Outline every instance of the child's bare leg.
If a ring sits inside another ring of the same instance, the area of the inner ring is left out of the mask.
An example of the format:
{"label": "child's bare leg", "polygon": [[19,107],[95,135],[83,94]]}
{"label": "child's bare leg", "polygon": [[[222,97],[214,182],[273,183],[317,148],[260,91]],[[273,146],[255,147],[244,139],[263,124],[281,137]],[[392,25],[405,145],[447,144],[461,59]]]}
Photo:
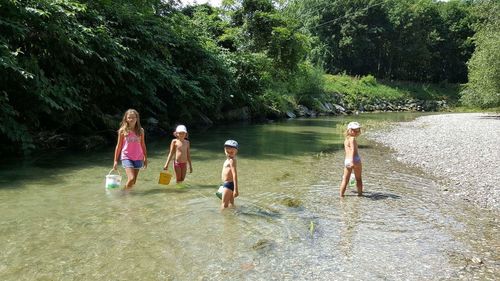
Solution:
{"label": "child's bare leg", "polygon": [[181,167],[175,166],[174,165],[174,169],[176,176],[176,183],[181,183],[183,180],[182,175],[182,171]]}
{"label": "child's bare leg", "polygon": [[136,183],[137,178],[140,170],[138,169],[134,169],[133,172],[134,172],[134,176],[133,185],[137,184]]}
{"label": "child's bare leg", "polygon": [[137,174],[135,173],[135,169],[133,168],[125,168],[126,173],[127,177],[127,182],[125,186],[125,189],[129,189],[132,188],[135,183]]}
{"label": "child's bare leg", "polygon": [[184,181],[186,176],[187,170],[187,165],[184,165],[181,169],[181,181]]}
{"label": "child's bare leg", "polygon": [[363,192],[362,173],[362,167],[361,163],[359,164],[354,166],[353,168],[356,180],[356,183],[358,196],[361,196]]}
{"label": "child's bare leg", "polygon": [[345,193],[352,169],[344,168],[344,172],[342,180],[340,187],[340,197],[344,197],[344,195]]}
{"label": "child's bare leg", "polygon": [[234,199],[232,193],[232,191],[224,187],[222,196],[221,209],[223,209],[228,208],[231,201],[234,203]]}
{"label": "child's bare leg", "polygon": [[231,193],[231,195],[229,205],[230,207],[234,207],[234,200],[233,191],[227,193]]}

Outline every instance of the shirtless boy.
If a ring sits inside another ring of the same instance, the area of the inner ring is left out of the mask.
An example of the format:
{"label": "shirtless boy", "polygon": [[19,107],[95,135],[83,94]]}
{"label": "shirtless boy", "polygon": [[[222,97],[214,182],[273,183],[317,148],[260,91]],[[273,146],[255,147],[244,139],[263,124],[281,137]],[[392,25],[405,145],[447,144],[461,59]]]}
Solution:
{"label": "shirtless boy", "polygon": [[223,209],[234,206],[234,200],[239,194],[238,187],[237,166],[236,155],[238,152],[239,147],[238,143],[234,140],[227,140],[224,145],[224,150],[227,157],[223,165],[221,177],[222,177],[223,185],[221,209]]}

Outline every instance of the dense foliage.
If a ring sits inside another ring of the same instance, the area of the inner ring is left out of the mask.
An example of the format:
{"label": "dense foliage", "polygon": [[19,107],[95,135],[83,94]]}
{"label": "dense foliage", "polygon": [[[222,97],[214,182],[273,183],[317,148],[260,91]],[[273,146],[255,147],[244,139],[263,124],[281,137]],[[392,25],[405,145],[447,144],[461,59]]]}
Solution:
{"label": "dense foliage", "polygon": [[[370,75],[374,78],[434,82],[438,81],[465,82],[467,78],[466,63],[473,51],[472,28],[478,13],[472,13],[475,2],[457,0],[446,2],[403,0],[337,0],[225,0],[221,9],[203,5],[181,7],[178,0],[0,0],[0,151],[10,153],[29,152],[35,149],[66,146],[90,149],[101,144],[114,141],[119,120],[126,109],[133,107],[140,111],[145,127],[167,129],[179,122],[189,124],[225,120],[237,117],[257,118],[276,117],[300,104],[313,107],[330,97],[324,93],[325,72],[355,75]],[[498,56],[498,52],[493,50],[495,41],[488,41],[489,32],[498,32],[493,23],[491,28],[477,29],[476,44]],[[472,73],[481,70],[480,63],[490,56],[478,52],[469,64]],[[471,76],[469,93],[483,92],[472,85],[478,80]]]}
{"label": "dense foliage", "polygon": [[[170,6],[157,6],[161,11],[138,5],[133,5],[126,1],[90,1],[86,3],[74,1],[2,1],[1,33],[2,55],[0,78],[3,103],[1,129],[7,139],[14,143],[21,143],[24,152],[33,147],[33,143],[43,143],[58,146],[57,142],[73,142],[72,136],[98,136],[117,126],[116,119],[112,117],[132,105],[144,112],[153,112],[157,115],[166,117],[171,101],[177,102],[177,107],[171,106],[174,111],[180,107],[189,107],[193,102],[199,108],[213,103],[210,96],[201,95],[204,77],[199,72],[225,71],[221,63],[206,49],[189,27],[189,21],[173,13],[169,17],[156,16],[159,12],[167,14],[172,11]],[[186,55],[197,56],[198,63],[195,69],[187,67]],[[204,98],[195,101],[186,97],[196,95]],[[210,74],[216,81],[225,75]],[[202,70],[204,61],[209,61],[207,69]],[[218,83],[222,93],[224,83]],[[93,145],[85,143],[76,145],[83,146]]]}
{"label": "dense foliage", "polygon": [[500,107],[500,10],[500,2],[492,0],[481,1],[477,8],[476,13],[480,19],[476,25],[477,32],[474,37],[476,46],[476,50],[468,63],[469,73],[469,80],[463,93],[462,98],[465,104],[483,108]]}
{"label": "dense foliage", "polygon": [[74,145],[89,148],[115,136],[116,125],[123,111],[130,107],[137,108],[147,119],[154,117],[165,129],[176,122],[192,123],[198,120],[218,120],[222,118],[221,112],[248,106],[251,116],[273,114],[290,105],[296,98],[306,100],[321,93],[318,71],[305,61],[309,39],[298,32],[297,24],[280,15],[271,1],[237,1],[228,9],[224,21],[220,11],[205,5],[183,9],[174,1],[151,1],[2,0],[0,8],[0,70],[1,132],[0,143],[9,144],[3,149],[29,151],[39,145],[54,146]]}
{"label": "dense foliage", "polygon": [[350,75],[363,75],[372,74],[379,78],[428,82],[448,81],[453,82],[465,82],[467,78],[466,63],[473,51],[473,46],[469,38],[473,35],[471,10],[472,2],[455,0],[444,2],[429,0],[335,0],[290,0],[289,13],[302,19],[308,32],[318,40],[311,55],[312,60],[321,63],[327,72],[334,74],[344,72]]}

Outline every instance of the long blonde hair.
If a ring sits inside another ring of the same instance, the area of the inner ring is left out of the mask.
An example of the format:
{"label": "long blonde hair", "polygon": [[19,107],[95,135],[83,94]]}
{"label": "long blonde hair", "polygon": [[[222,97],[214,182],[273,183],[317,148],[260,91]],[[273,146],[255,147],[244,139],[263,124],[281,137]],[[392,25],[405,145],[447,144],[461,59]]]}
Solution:
{"label": "long blonde hair", "polygon": [[[139,136],[142,134],[143,128],[141,127],[140,120],[140,116],[138,112],[134,109],[128,109],[124,114],[121,123],[120,122],[120,127],[118,131],[119,134],[128,135],[129,131],[134,131],[135,134]],[[128,114],[135,114],[137,118],[137,120],[134,128],[129,128],[128,124],[127,119]]]}

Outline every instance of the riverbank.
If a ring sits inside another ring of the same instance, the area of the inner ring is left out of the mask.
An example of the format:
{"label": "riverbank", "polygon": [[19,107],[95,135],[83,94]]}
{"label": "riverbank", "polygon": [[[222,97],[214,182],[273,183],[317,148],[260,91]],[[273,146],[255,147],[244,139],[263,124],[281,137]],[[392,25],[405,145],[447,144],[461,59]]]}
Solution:
{"label": "riverbank", "polygon": [[420,117],[411,122],[397,123],[378,131],[366,133],[367,137],[392,148],[398,161],[420,167],[426,172],[443,179],[444,187],[442,191],[471,202],[479,207],[499,211],[500,207],[500,153],[498,148],[500,137],[500,115],[480,113],[462,113],[460,114],[445,114]]}

